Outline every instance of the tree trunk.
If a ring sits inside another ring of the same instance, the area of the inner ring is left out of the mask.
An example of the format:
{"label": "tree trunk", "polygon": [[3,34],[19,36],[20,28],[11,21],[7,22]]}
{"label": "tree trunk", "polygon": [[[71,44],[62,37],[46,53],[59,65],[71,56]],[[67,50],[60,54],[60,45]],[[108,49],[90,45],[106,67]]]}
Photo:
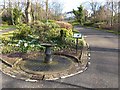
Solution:
{"label": "tree trunk", "polygon": [[3,9],[7,8],[6,7],[6,3],[5,2],[7,1],[4,0],[4,4]]}
{"label": "tree trunk", "polygon": [[30,12],[31,14],[31,1],[29,0],[27,0],[27,6],[25,10],[26,17],[26,21],[28,24],[31,23],[32,19],[31,16]]}
{"label": "tree trunk", "polygon": [[112,0],[111,5],[112,3],[112,10],[111,21],[111,26],[113,26],[113,0]]}
{"label": "tree trunk", "polygon": [[14,24],[13,15],[13,10],[11,0],[9,0],[9,10],[11,15],[11,19],[12,25],[16,25]]}
{"label": "tree trunk", "polygon": [[46,19],[48,22],[48,0],[46,0]]}

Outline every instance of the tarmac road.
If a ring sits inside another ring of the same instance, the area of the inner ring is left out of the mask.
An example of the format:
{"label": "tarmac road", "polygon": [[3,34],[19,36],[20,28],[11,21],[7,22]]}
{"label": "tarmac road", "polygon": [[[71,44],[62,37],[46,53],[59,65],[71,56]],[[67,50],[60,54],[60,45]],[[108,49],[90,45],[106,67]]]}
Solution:
{"label": "tarmac road", "polygon": [[2,88],[80,88],[84,89],[89,88],[118,88],[118,36],[111,33],[108,33],[104,31],[97,30],[80,27],[74,27],[77,29],[84,35],[86,40],[90,46],[91,50],[91,59],[90,61],[91,63],[89,67],[86,71],[82,73],[68,78],[56,80],[57,81],[42,81],[34,83],[30,82],[27,82],[20,80],[15,79],[6,75],[1,72],[0,72],[2,75],[1,81],[0,79],[0,84],[2,84]]}

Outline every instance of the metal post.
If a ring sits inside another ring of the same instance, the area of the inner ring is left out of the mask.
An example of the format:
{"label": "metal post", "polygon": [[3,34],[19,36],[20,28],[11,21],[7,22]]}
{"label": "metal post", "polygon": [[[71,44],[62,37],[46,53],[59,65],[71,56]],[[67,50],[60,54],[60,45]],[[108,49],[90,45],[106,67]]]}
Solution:
{"label": "metal post", "polygon": [[77,55],[78,47],[78,38],[76,38],[76,53]]}

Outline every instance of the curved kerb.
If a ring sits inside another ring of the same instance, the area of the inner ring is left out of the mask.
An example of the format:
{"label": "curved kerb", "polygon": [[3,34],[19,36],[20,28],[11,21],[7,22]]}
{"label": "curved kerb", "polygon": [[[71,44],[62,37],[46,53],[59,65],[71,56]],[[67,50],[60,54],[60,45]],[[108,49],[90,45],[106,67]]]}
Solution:
{"label": "curved kerb", "polygon": [[[33,75],[31,74],[26,74],[26,76],[22,73],[26,73],[21,70],[19,69],[21,68],[17,68],[18,70],[17,72],[16,69],[16,65],[20,63],[19,62],[23,59],[19,59],[16,63],[15,61],[14,65],[9,65],[9,63],[5,62],[5,60],[3,58],[1,59],[4,64],[7,65],[8,65],[7,70],[6,68],[2,69],[1,69],[3,73],[8,75],[14,78],[15,78],[27,81],[36,82],[40,81],[41,80],[54,80],[58,79],[65,78],[73,76],[77,74],[79,74],[85,71],[85,69],[86,71],[90,63],[89,58],[90,60],[90,48],[88,44],[86,42],[86,44],[83,49],[81,53],[82,53],[80,57],[81,58],[74,57],[69,55],[65,55],[61,54],[61,55],[71,58],[71,57],[75,59],[76,61],[80,61],[80,62],[80,65],[79,63],[77,67],[76,65],[76,71],[68,74],[57,76],[59,77],[49,78],[48,79],[43,77],[46,75],[44,75],[39,79],[29,78]],[[12,72],[7,71],[8,69]],[[81,64],[81,63],[85,63],[83,64]],[[10,66],[12,66],[12,67],[8,67]]]}

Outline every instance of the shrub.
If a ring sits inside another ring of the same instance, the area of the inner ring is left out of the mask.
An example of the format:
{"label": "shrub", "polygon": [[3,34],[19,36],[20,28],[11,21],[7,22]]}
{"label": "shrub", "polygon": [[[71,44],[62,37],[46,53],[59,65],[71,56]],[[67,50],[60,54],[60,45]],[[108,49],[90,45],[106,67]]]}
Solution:
{"label": "shrub", "polygon": [[93,27],[94,26],[96,28],[100,28],[106,23],[102,22],[97,22],[99,23],[94,23]]}
{"label": "shrub", "polygon": [[[73,44],[70,44],[71,42],[72,41],[68,39],[71,38],[72,38],[73,34],[72,29],[65,28],[61,28],[59,24],[58,24],[54,21],[48,21],[48,23],[45,23],[37,21],[38,22],[34,22],[34,24],[31,24],[32,29],[34,29],[35,33],[33,33],[39,36],[39,41],[47,43],[56,44],[57,44],[55,51],[56,50],[57,50],[66,46],[71,45]],[[63,31],[64,35],[63,36],[61,40],[61,33],[59,32]],[[68,41],[69,43],[68,45],[66,44]],[[66,40],[67,42],[65,42]]]}
{"label": "shrub", "polygon": [[29,26],[25,24],[20,24],[16,26],[18,31],[19,32],[14,32],[13,35],[13,40],[14,38],[21,39],[25,39],[28,35],[33,33],[30,27],[31,26]]}
{"label": "shrub", "polygon": [[34,34],[38,36],[40,41],[45,42],[48,40],[50,40],[46,38],[48,38],[58,36],[59,32],[57,31],[59,27],[59,25],[55,24],[57,23],[51,22],[45,23],[38,21],[35,22],[31,24],[32,29],[34,32]]}
{"label": "shrub", "polygon": [[3,25],[5,21],[5,25],[6,24],[12,25],[12,18],[10,14],[4,13],[2,16]]}
{"label": "shrub", "polygon": [[55,22],[55,20],[48,20],[48,22],[56,23]]}
{"label": "shrub", "polygon": [[6,21],[2,21],[3,26],[4,25],[8,25],[8,22]]}
{"label": "shrub", "polygon": [[64,34],[65,32],[65,37],[68,38],[72,37],[73,35],[72,29],[68,29],[70,30],[63,28],[60,29],[63,30]]}
{"label": "shrub", "polygon": [[112,28],[114,28],[112,29],[118,32],[120,32],[119,25],[120,27],[120,23],[114,23]]}
{"label": "shrub", "polygon": [[51,29],[60,28],[60,27],[57,23],[53,22],[49,22],[45,24],[47,26]]}
{"label": "shrub", "polygon": [[57,24],[62,28],[69,29],[67,30],[72,29],[72,25],[69,23],[61,21],[56,21]]}
{"label": "shrub", "polygon": [[20,49],[22,49],[17,46],[15,46],[17,45],[10,42],[6,45],[3,45],[2,48],[2,53],[4,54],[8,53],[21,52],[20,50]]}
{"label": "shrub", "polygon": [[[55,22],[53,21],[47,22],[49,23],[45,23],[38,21],[31,23],[31,25],[29,26],[25,24],[21,24],[17,25],[17,31],[13,33],[12,32],[13,36],[11,34],[11,38],[3,38],[3,50],[5,50],[1,53],[7,53],[14,52],[18,51],[16,52],[27,52],[36,51],[40,51],[44,49],[44,47],[39,44],[46,42],[44,43],[47,43],[56,44],[55,48],[52,49],[55,51],[61,49],[66,48],[66,49],[71,47],[74,46],[75,46],[75,39],[72,37],[73,35],[72,29],[62,28]],[[61,30],[63,33],[63,35],[61,35]],[[61,38],[62,36],[62,40]]]}
{"label": "shrub", "polygon": [[94,23],[92,22],[88,22],[84,23],[84,26],[93,26]]}

